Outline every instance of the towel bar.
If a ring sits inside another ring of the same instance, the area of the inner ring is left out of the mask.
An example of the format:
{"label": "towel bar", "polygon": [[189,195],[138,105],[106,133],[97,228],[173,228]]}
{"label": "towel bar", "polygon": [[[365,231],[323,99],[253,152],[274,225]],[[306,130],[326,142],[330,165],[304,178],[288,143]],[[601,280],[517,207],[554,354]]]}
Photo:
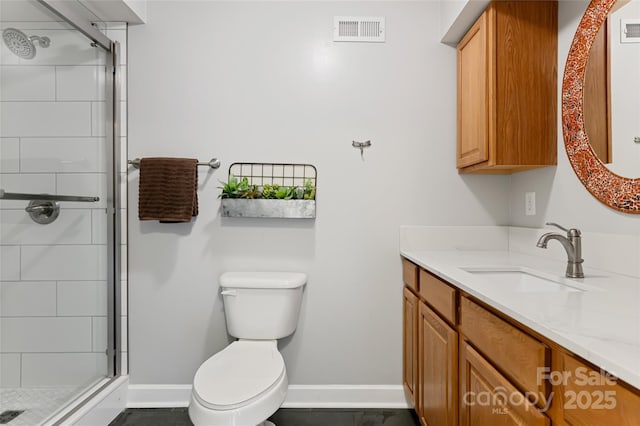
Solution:
{"label": "towel bar", "polygon": [[[197,166],[207,166],[211,168],[212,169],[216,169],[220,167],[220,162],[217,158],[213,158],[208,162],[198,162]],[[133,160],[128,160],[128,164],[132,166],[137,169],[139,169],[141,160],[140,158],[136,158]]]}

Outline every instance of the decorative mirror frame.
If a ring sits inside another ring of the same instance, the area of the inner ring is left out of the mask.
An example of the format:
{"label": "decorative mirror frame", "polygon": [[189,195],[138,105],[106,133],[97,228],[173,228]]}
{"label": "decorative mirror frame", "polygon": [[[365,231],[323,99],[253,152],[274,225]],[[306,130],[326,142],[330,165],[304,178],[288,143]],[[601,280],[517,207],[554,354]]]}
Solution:
{"label": "decorative mirror frame", "polygon": [[599,201],[612,208],[625,213],[640,214],[640,178],[636,179],[622,177],[609,170],[596,155],[592,148],[585,129],[583,109],[583,88],[585,80],[586,65],[591,47],[600,29],[617,0],[592,0],[584,14],[579,25],[570,48],[564,72],[562,94],[562,122],[565,148],[570,162],[576,175],[589,192]]}

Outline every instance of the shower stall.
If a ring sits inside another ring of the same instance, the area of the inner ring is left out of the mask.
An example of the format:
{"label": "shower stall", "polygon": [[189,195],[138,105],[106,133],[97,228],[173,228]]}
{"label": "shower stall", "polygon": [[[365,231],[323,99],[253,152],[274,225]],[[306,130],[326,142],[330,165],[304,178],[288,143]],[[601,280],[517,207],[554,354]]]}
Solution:
{"label": "shower stall", "polygon": [[78,2],[47,0],[1,0],[0,5],[0,28],[3,40],[0,46],[0,423],[15,426],[61,423],[122,373],[121,251],[120,154],[122,139],[120,135],[119,44],[108,38],[110,25],[100,22]]}

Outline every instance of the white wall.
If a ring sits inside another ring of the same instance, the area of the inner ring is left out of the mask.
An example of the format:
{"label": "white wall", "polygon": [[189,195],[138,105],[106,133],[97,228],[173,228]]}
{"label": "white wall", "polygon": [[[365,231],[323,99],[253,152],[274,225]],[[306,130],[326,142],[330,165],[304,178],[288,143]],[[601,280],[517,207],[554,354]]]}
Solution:
{"label": "white wall", "polygon": [[[60,217],[49,225],[35,224],[24,210],[28,201],[0,200],[0,387],[61,386],[84,385],[107,373],[106,346],[107,342],[106,201],[106,169],[104,52],[93,47],[82,34],[62,22],[33,22],[51,18],[27,2],[3,2],[0,29],[16,27],[31,35],[49,36],[52,44],[48,49],[37,47],[37,56],[31,60],[19,59],[2,44],[0,56],[0,187],[8,192],[53,193],[72,195],[98,195],[102,200],[97,203],[61,203]],[[126,44],[126,27],[110,25],[106,35]],[[17,16],[30,22],[14,21]]]}
{"label": "white wall", "polygon": [[[574,227],[589,231],[625,234],[640,234],[640,222],[636,215],[620,213],[609,208],[590,195],[574,174],[566,154],[562,135],[561,108],[561,91],[564,68],[569,48],[580,19],[585,11],[588,2],[578,1],[561,1],[559,5],[558,64],[558,103],[559,107],[558,134],[558,166],[513,175],[510,193],[511,202],[510,225],[535,227],[543,226],[546,221],[557,222],[565,226]],[[537,211],[536,216],[524,216],[525,192],[536,191]],[[583,240],[583,246],[589,245],[589,240]],[[585,259],[587,265],[590,259]]]}
{"label": "white wall", "polygon": [[[228,270],[299,270],[309,274],[298,331],[280,343],[292,384],[401,384],[401,277],[398,237],[399,224],[491,225],[508,223],[509,176],[459,176],[455,167],[455,50],[440,43],[438,2],[241,2],[162,1],[148,3],[148,24],[129,29],[129,158],[151,156],[219,157],[223,165],[218,171],[199,170],[200,215],[191,224],[164,224],[137,221],[138,171],[129,171],[130,206],[129,245],[131,382],[135,384],[190,384],[198,365],[228,343],[217,278]],[[220,218],[217,186],[232,162],[306,162],[318,166],[317,220],[313,221]],[[385,44],[332,43],[333,15],[386,16],[387,40]],[[361,160],[359,151],[350,146],[353,139],[373,141]]]}

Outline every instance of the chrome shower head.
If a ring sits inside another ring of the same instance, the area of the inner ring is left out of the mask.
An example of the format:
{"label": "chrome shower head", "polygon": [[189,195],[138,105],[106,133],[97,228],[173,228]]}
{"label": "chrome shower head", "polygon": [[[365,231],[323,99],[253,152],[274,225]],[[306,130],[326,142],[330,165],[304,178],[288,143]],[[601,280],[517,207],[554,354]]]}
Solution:
{"label": "chrome shower head", "polygon": [[49,47],[50,43],[50,39],[48,37],[28,36],[18,29],[12,28],[6,28],[2,34],[5,45],[17,56],[24,59],[30,59],[35,58],[36,50],[34,42],[38,42],[39,46],[45,48]]}

